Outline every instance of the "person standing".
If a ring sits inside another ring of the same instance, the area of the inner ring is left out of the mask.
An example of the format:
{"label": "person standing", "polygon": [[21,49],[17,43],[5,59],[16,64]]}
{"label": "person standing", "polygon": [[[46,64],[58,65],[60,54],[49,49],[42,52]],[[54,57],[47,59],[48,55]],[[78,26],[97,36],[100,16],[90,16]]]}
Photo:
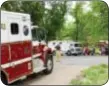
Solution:
{"label": "person standing", "polygon": [[88,46],[86,46],[85,48],[85,52],[84,50],[86,56],[90,54]]}
{"label": "person standing", "polygon": [[56,48],[56,61],[59,62],[60,62],[61,56],[61,49],[60,45],[57,45]]}
{"label": "person standing", "polygon": [[92,46],[90,54],[93,55],[95,55],[95,48],[93,47]]}
{"label": "person standing", "polygon": [[109,55],[109,49],[107,45],[105,48],[105,55]]}
{"label": "person standing", "polygon": [[96,47],[95,51],[96,55],[100,55],[101,53],[101,51],[99,47]]}
{"label": "person standing", "polygon": [[105,55],[105,47],[103,45],[101,48],[101,55]]}

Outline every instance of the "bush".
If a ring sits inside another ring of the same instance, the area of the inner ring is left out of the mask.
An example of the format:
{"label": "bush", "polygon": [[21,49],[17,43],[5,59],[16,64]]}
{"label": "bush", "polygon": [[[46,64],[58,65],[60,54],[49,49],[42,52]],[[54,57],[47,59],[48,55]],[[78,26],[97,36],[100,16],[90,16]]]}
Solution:
{"label": "bush", "polygon": [[80,79],[78,79],[72,80],[70,84],[75,85],[101,85],[105,83],[106,83],[106,82],[108,79],[108,65],[104,64],[100,64],[102,65],[94,66],[93,66],[89,68],[82,71],[81,74],[82,78]]}

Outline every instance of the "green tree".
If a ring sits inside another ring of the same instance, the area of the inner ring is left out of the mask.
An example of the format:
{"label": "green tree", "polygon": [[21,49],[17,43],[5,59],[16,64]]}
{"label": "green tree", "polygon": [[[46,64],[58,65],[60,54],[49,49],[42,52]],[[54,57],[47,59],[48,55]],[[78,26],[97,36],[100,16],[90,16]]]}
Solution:
{"label": "green tree", "polygon": [[38,25],[38,26],[46,28],[48,31],[48,38],[49,40],[56,39],[56,35],[59,34],[61,28],[62,28],[64,20],[64,16],[66,12],[66,3],[65,1],[61,2],[63,1],[48,1],[48,2],[51,6],[52,9],[46,9],[45,6],[45,2],[43,1],[9,1],[5,2],[2,6],[2,9],[5,10],[17,12],[28,13],[31,15],[31,18],[34,25]]}
{"label": "green tree", "polygon": [[[103,1],[94,1],[91,3],[91,7],[92,7],[92,13],[95,14],[98,20],[98,22],[96,23],[97,24],[98,32],[99,32],[99,37],[100,35],[103,37],[100,37],[101,39],[108,39],[108,36],[107,35],[108,35],[108,5],[104,2]],[[101,34],[103,34],[101,35]],[[105,35],[104,35],[105,34]],[[107,34],[107,35],[106,35]],[[103,36],[102,35],[103,35]]]}
{"label": "green tree", "polygon": [[20,6],[21,2],[20,4],[20,1],[7,1],[3,3],[1,7],[2,10],[12,11],[16,12],[19,11],[17,12],[21,11]]}
{"label": "green tree", "polygon": [[10,11],[17,12],[27,13],[31,15],[31,17],[33,24],[41,26],[43,23],[43,17],[45,9],[44,6],[44,2],[42,1],[6,1],[2,6],[1,8],[4,10]]}
{"label": "green tree", "polygon": [[52,1],[48,2],[51,6],[51,9],[47,9],[46,11],[46,15],[44,17],[45,24],[44,22],[45,29],[46,27],[48,30],[48,40],[55,40],[58,34],[60,34],[60,30],[62,29],[64,21],[65,21],[64,18],[64,17],[66,13],[66,1],[61,2],[63,1],[53,1],[51,2]]}
{"label": "green tree", "polygon": [[[83,7],[84,3],[78,2],[74,8],[73,10],[72,8],[72,15],[75,19],[75,22],[74,22],[76,25],[75,29],[72,36],[75,37],[72,39],[77,38],[74,36],[78,35],[79,42],[80,41],[88,42],[90,44],[98,42],[100,40],[107,40],[108,38],[108,34],[107,36],[108,32],[108,8],[106,4],[107,3],[105,3],[101,1],[91,1],[89,7],[91,7],[91,10],[87,12],[82,12],[86,9],[83,9]],[[76,33],[78,30],[78,34]]]}
{"label": "green tree", "polygon": [[22,8],[23,12],[28,13],[31,15],[31,18],[34,25],[42,26],[43,22],[43,18],[45,10],[44,3],[43,1],[22,1],[21,10]]}
{"label": "green tree", "polygon": [[[82,21],[83,13],[83,9],[82,8],[84,3],[79,1],[77,2],[76,3],[76,4],[74,8],[72,9],[71,14],[75,19],[75,22],[74,23],[76,26],[73,32],[72,38],[76,41],[81,40],[81,33],[82,33],[83,35],[83,26],[84,28]],[[80,30],[81,32],[80,34]]]}
{"label": "green tree", "polygon": [[105,3],[101,1],[94,1],[90,2],[91,11],[90,11],[86,13],[84,13],[83,17],[82,22],[84,25],[84,33],[87,38],[86,39],[89,43],[90,44],[94,44],[100,40],[108,40],[108,8],[106,4],[107,3]]}

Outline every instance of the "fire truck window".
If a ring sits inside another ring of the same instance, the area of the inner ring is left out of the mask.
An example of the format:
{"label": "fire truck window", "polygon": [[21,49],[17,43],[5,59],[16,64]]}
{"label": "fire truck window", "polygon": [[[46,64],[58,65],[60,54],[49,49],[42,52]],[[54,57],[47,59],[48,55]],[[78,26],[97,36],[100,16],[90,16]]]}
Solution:
{"label": "fire truck window", "polygon": [[36,28],[38,29],[35,28],[33,29],[32,30],[32,38],[35,42],[35,40],[41,41],[42,40],[46,40],[46,31],[42,28]]}
{"label": "fire truck window", "polygon": [[35,41],[37,40],[36,29],[34,29],[36,28],[32,29],[32,40]]}
{"label": "fire truck window", "polygon": [[28,27],[26,26],[24,26],[23,31],[25,36],[27,36],[29,32]]}
{"label": "fire truck window", "polygon": [[12,23],[11,26],[11,34],[18,34],[19,32],[18,28],[19,30],[18,25],[17,23],[16,23]]}
{"label": "fire truck window", "polygon": [[39,39],[42,40],[46,40],[47,31],[43,28],[39,28],[38,30],[40,31],[38,31],[39,35]]}

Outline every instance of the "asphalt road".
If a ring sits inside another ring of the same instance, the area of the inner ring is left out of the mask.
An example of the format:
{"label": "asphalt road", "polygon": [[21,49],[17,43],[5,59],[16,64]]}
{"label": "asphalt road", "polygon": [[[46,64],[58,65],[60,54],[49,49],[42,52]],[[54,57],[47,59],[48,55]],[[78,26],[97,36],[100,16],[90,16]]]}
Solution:
{"label": "asphalt road", "polygon": [[97,65],[103,63],[108,64],[108,56],[64,56],[62,62],[62,64],[70,65],[74,65],[85,66],[90,66]]}
{"label": "asphalt road", "polygon": [[93,65],[95,65],[103,63],[108,64],[108,57],[106,56],[63,56],[61,60],[61,62],[56,62],[55,60],[55,56],[54,59],[54,69],[52,73],[48,75],[44,75],[43,73],[35,74],[34,74],[30,76],[26,79],[21,81],[18,81],[12,84],[23,85],[68,85],[71,80],[72,79],[79,75],[81,71],[82,70],[89,67]]}

